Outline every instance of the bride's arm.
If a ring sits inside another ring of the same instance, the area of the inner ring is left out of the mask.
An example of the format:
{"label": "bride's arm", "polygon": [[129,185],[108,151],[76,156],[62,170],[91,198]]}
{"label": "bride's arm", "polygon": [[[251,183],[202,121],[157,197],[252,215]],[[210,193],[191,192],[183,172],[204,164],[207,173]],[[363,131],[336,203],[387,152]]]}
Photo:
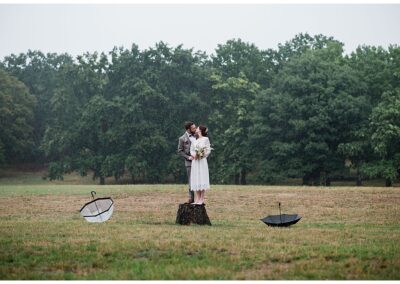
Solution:
{"label": "bride's arm", "polygon": [[211,148],[209,138],[208,140],[208,136],[205,142],[205,149],[204,153],[205,157],[208,157],[211,152]]}

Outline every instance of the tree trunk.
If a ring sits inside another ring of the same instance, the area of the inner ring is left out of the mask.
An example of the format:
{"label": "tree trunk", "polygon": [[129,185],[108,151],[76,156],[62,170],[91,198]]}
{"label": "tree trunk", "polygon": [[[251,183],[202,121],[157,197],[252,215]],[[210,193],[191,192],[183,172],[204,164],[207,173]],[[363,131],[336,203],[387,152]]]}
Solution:
{"label": "tree trunk", "polygon": [[247,174],[245,169],[242,169],[240,175],[240,183],[241,185],[245,185],[247,184],[246,179],[246,174]]}
{"label": "tree trunk", "polygon": [[313,174],[313,185],[316,186],[320,186],[321,184],[321,172],[319,171],[314,173]]}
{"label": "tree trunk", "polygon": [[326,186],[331,186],[331,178],[329,177],[327,177],[325,183]]}
{"label": "tree trunk", "polygon": [[240,175],[239,174],[235,174],[235,184],[239,184],[239,179]]}
{"label": "tree trunk", "polygon": [[387,187],[391,187],[392,186],[392,182],[391,179],[387,178],[385,182],[385,186]]}
{"label": "tree trunk", "polygon": [[202,225],[212,225],[208,216],[204,205],[196,205],[188,204],[184,203],[186,204],[180,204],[177,212],[176,221],[177,224],[185,225],[189,225],[192,223]]}
{"label": "tree trunk", "polygon": [[359,168],[357,168],[357,178],[356,185],[358,186],[362,186],[362,181],[361,174]]}
{"label": "tree trunk", "polygon": [[310,183],[310,178],[309,174],[305,174],[302,179],[302,185],[309,185]]}
{"label": "tree trunk", "polygon": [[321,185],[320,176],[320,172],[318,171],[319,172],[314,172],[306,174],[303,176],[303,180],[302,184],[305,185],[312,186],[316,186]]}
{"label": "tree trunk", "polygon": [[105,185],[105,178],[102,176],[100,176],[100,185]]}

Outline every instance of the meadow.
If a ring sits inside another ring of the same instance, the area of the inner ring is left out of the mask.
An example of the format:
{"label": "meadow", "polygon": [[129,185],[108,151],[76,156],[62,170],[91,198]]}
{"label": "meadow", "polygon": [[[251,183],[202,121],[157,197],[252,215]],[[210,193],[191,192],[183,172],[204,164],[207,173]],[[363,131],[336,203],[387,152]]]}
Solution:
{"label": "meadow", "polygon": [[[29,180],[17,183],[0,178],[0,279],[205,279],[400,279],[400,188],[362,187],[247,186],[215,185],[206,197],[206,207],[213,226],[181,226],[174,223],[178,206],[186,197],[186,185],[84,185],[49,182],[38,180],[29,185]],[[89,193],[93,190],[97,191],[97,196],[111,196],[115,202],[114,214],[109,221],[99,224],[87,223],[79,213],[81,206],[92,198]],[[270,228],[258,219],[278,212],[278,202],[282,203],[283,213],[297,213],[303,217],[299,223],[288,228]]]}

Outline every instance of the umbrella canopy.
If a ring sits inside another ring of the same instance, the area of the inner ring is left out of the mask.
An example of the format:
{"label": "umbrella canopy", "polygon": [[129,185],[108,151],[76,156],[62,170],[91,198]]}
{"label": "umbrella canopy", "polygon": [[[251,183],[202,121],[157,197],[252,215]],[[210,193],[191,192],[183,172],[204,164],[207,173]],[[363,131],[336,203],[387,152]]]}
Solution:
{"label": "umbrella canopy", "polygon": [[287,227],[294,224],[298,222],[302,217],[297,214],[281,214],[281,210],[280,205],[281,205],[279,202],[279,206],[280,214],[278,215],[271,215],[266,217],[262,219],[259,219],[269,226]]}
{"label": "umbrella canopy", "polygon": [[93,191],[91,193],[93,200],[87,203],[81,208],[80,212],[83,217],[89,222],[97,222],[97,223],[106,221],[110,218],[113,213],[114,207],[114,203],[111,197],[101,198],[94,199],[94,195],[97,192]]}

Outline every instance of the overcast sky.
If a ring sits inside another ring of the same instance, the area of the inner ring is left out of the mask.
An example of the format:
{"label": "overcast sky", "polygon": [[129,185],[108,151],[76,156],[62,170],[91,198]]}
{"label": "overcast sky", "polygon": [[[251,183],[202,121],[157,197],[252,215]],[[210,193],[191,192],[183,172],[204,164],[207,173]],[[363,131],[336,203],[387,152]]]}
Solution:
{"label": "overcast sky", "polygon": [[383,5],[371,4],[351,5],[335,4],[331,5],[305,4],[298,5],[288,4],[284,5],[268,4],[230,4],[209,5],[156,4],[148,5],[138,4],[58,5],[40,4],[32,5],[22,4],[16,5],[0,4],[0,59],[12,53],[25,52],[29,49],[47,52],[67,52],[75,56],[84,52],[103,51],[108,52],[115,46],[130,47],[132,43],[136,43],[140,49],[145,49],[162,40],[174,47],[181,43],[185,47],[212,53],[217,46],[233,38],[240,38],[245,41],[253,43],[262,49],[276,48],[278,43],[284,43],[298,33],[307,32],[313,35],[321,33],[328,36],[332,36],[345,43],[345,49],[348,53],[361,44],[387,46],[391,44],[400,44],[400,4]]}

